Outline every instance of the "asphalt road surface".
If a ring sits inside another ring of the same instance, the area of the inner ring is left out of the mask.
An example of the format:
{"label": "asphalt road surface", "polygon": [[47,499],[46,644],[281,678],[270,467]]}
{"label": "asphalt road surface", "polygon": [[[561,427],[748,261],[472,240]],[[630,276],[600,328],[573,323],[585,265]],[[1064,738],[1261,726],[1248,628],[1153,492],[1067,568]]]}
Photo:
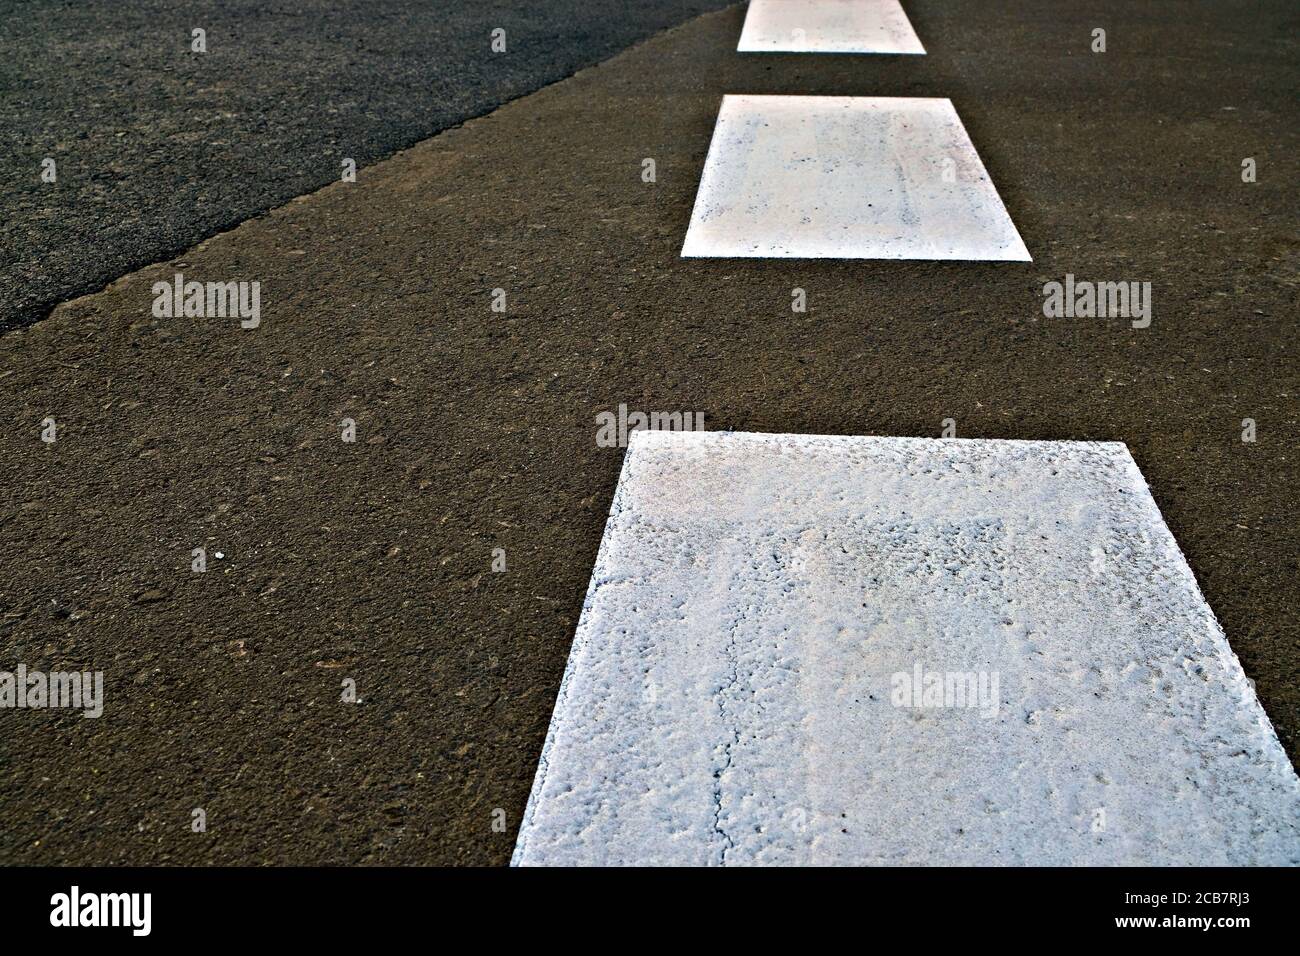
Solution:
{"label": "asphalt road surface", "polygon": [[[35,668],[104,670],[106,711],[97,721],[60,711],[0,712],[0,863],[505,863],[514,843],[623,454],[596,444],[596,413],[618,406],[697,412],[713,429],[937,437],[949,417],[960,436],[1125,441],[1293,760],[1300,745],[1300,539],[1294,518],[1298,442],[1296,336],[1297,11],[1286,2],[957,4],[914,0],[906,9],[929,54],[919,57],[738,56],[743,6],[703,15],[602,63],[364,169],[355,184],[336,183],[56,309],[50,318],[0,338],[0,488],[0,634],[6,658]],[[1032,263],[684,260],[678,254],[723,93],[950,96],[1033,257]],[[1152,282],[1155,319],[1145,330],[1120,319],[1045,319],[1042,286],[1066,276]],[[151,285],[174,276],[261,282],[261,325],[244,330],[235,319],[155,318]],[[207,188],[161,146],[154,161],[192,192]],[[302,171],[266,187],[240,179],[266,203]],[[790,312],[793,286],[808,290],[808,313]],[[1107,53],[1089,51],[1094,27],[1108,29]],[[1258,182],[1241,181],[1244,157],[1257,159]],[[207,573],[190,570],[194,548],[207,549]],[[354,681],[361,703],[341,702],[343,682]],[[344,418],[356,421],[356,442],[340,441]],[[656,159],[657,182],[642,181],[644,158]],[[1257,422],[1256,442],[1241,441],[1244,418]],[[176,225],[177,242],[197,229],[188,215]],[[41,441],[44,419],[57,422],[57,441]],[[494,549],[504,549],[508,570],[493,574]],[[506,290],[506,312],[491,311],[496,288]]]}
{"label": "asphalt road surface", "polygon": [[[449,0],[208,0],[182,4],[159,0],[71,3],[54,0],[13,0],[0,16],[0,295],[0,331],[45,317],[56,303],[100,288],[128,271],[168,257],[215,233],[340,178],[343,157],[363,165],[588,66],[645,37],[703,11],[724,6],[726,0],[578,0],[453,2]],[[192,51],[194,28],[205,30],[206,53]],[[45,158],[55,160],[55,183],[40,179]],[[492,51],[492,30],[505,30],[505,52]]]}

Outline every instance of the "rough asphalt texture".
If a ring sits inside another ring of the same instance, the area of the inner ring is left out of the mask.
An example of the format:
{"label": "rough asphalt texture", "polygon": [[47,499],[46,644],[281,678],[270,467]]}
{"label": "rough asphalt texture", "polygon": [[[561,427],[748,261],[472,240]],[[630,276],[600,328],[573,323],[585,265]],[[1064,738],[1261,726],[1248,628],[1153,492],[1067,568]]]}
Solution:
{"label": "rough asphalt texture", "polygon": [[[5,666],[106,671],[106,713],[98,721],[59,711],[0,711],[0,863],[505,863],[529,789],[623,455],[595,444],[596,412],[614,407],[703,412],[710,427],[759,431],[936,436],[949,416],[962,436],[1126,441],[1293,761],[1300,743],[1300,561],[1296,338],[1297,12],[1286,2],[955,4],[914,0],[907,8],[929,55],[882,58],[736,55],[743,8],[703,16],[581,74],[425,142],[381,164],[56,310],[52,318],[0,339],[0,488],[0,632]],[[950,96],[1035,260],[1031,263],[684,261],[677,256],[723,92]],[[150,285],[178,270],[193,278],[262,281],[263,325],[246,331],[233,319],[153,319]],[[1145,331],[1118,319],[1044,319],[1042,283],[1065,276],[1153,282],[1156,319]],[[808,289],[809,313],[790,313],[793,286]],[[1091,29],[1107,28],[1109,52],[1089,53]],[[1258,158],[1259,182],[1241,182],[1241,159]],[[190,571],[191,549],[208,548],[208,573]],[[355,679],[362,703],[340,703],[343,679]],[[39,440],[46,415],[61,423],[54,445]],[[508,290],[506,315],[489,311],[493,288]],[[641,182],[642,158],[657,158],[658,183]],[[340,442],[342,418],[357,420],[357,442]],[[1245,417],[1258,421],[1258,442],[1239,440]],[[507,550],[507,573],[491,573],[494,547]],[[192,833],[191,812],[204,807],[209,831]]]}
{"label": "rough asphalt texture", "polygon": [[[64,0],[7,0],[0,16],[0,274],[0,331],[45,317],[59,301],[101,289],[110,281],[339,178],[343,156],[366,164],[610,56],[627,45],[704,11],[723,7],[728,0],[484,0],[475,3],[440,0],[203,0],[179,4],[165,0],[75,3]],[[42,159],[54,158],[59,178],[53,185],[40,181]],[[506,31],[506,53],[491,52],[491,32],[498,26]],[[191,52],[192,29],[206,30],[207,53]]]}

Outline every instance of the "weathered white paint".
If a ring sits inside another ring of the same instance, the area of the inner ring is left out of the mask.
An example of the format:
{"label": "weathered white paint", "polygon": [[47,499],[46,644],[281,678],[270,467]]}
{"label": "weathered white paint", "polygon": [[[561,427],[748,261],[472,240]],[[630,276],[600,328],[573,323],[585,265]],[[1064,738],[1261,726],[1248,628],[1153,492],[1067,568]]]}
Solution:
{"label": "weathered white paint", "polygon": [[[1300,784],[1129,453],[1122,444],[636,432],[627,454],[515,853],[517,864],[1290,864],[1300,859]],[[912,675],[921,672],[983,674],[986,697],[971,706],[900,706],[898,675]]]}
{"label": "weathered white paint", "polygon": [[727,95],[721,107],[682,252],[682,257],[765,257],[877,259],[1031,260],[949,99],[923,98]]}
{"label": "weathered white paint", "polygon": [[839,53],[924,54],[925,50],[898,0],[750,0],[741,37],[737,48],[739,52]]}

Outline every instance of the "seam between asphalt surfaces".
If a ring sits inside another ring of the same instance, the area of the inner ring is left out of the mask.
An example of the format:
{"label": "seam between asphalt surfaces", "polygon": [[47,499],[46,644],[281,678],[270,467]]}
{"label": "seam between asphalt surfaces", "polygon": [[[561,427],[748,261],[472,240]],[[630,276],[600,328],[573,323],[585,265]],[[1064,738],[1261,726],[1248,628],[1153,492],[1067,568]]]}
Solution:
{"label": "seam between asphalt surfaces", "polygon": [[[523,91],[486,110],[468,115],[459,121],[409,141],[357,167],[358,179],[365,170],[372,170],[399,157],[424,143],[491,117],[499,111],[603,66],[665,36],[681,31],[700,20],[723,15],[746,0],[738,0],[722,9],[707,12],[645,37],[592,64],[582,67],[548,83]],[[338,180],[333,180],[281,203],[240,219],[187,245],[170,247],[168,252],[160,257],[136,263],[97,288],[56,301],[30,322],[19,321],[8,327],[0,326],[0,336],[26,331],[50,319],[62,307],[100,294],[115,287],[125,278],[151,267],[164,264],[202,248],[208,243],[237,231],[246,224],[263,219],[292,204],[299,203],[332,188],[348,185]]]}

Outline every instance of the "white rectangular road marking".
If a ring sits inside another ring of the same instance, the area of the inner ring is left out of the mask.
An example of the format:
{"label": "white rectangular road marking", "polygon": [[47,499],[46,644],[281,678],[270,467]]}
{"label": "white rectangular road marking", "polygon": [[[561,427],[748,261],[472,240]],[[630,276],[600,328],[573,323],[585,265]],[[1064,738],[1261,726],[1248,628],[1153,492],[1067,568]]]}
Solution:
{"label": "white rectangular road marking", "polygon": [[898,0],[751,0],[737,50],[741,52],[924,54],[924,50]]}
{"label": "white rectangular road marking", "polygon": [[1112,443],[982,441],[638,431],[630,443],[515,852],[516,864],[1293,864],[1300,858],[1300,783],[1125,446]]}
{"label": "white rectangular road marking", "polygon": [[727,95],[721,106],[681,255],[685,257],[769,257],[869,259],[1031,260],[949,99],[921,98]]}

